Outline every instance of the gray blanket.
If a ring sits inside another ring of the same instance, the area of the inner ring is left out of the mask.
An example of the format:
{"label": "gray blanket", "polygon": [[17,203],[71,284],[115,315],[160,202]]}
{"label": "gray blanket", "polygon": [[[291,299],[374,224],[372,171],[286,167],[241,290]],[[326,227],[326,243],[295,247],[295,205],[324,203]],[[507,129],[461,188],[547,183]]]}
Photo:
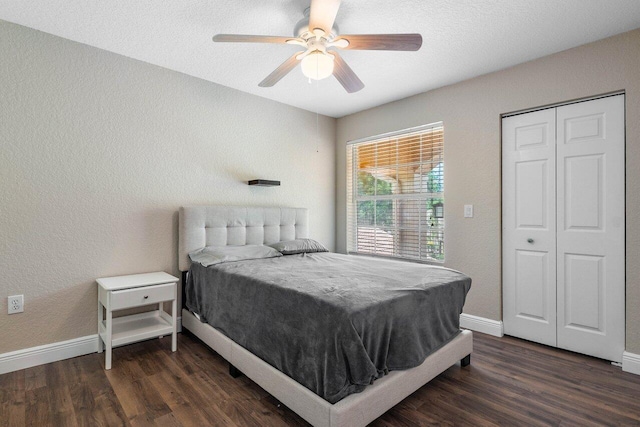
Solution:
{"label": "gray blanket", "polygon": [[347,395],[362,391],[365,387],[392,370],[408,369],[419,365],[433,352],[459,334],[459,317],[472,281],[468,276],[452,270],[420,264],[330,253],[318,253],[225,263],[206,267],[192,263],[186,286],[186,306],[208,323],[251,352],[331,403],[335,403]]}

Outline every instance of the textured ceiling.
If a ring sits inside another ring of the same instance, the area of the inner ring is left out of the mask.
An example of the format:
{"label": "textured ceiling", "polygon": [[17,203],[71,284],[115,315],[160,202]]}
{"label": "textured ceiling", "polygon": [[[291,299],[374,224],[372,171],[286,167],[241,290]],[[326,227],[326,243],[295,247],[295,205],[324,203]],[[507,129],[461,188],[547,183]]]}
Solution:
{"label": "textured ceiling", "polygon": [[336,20],[342,34],[400,33],[415,32],[423,35],[423,47],[417,52],[343,51],[342,56],[366,85],[360,92],[348,95],[333,77],[310,84],[297,68],[272,88],[259,88],[258,83],[299,48],[287,45],[213,43],[210,38],[217,33],[230,33],[289,36],[310,0],[208,0],[161,1],[143,0],[0,0],[0,18],[12,22],[191,75],[246,92],[333,117],[339,117],[399,99],[640,27],[640,0],[343,0]]}

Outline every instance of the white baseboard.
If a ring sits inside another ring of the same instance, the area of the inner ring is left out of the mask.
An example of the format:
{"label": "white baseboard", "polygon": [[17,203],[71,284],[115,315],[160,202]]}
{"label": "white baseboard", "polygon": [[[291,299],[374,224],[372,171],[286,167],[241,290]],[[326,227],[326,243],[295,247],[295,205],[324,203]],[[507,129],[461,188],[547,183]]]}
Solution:
{"label": "white baseboard", "polygon": [[503,322],[463,313],[460,316],[460,327],[494,336],[501,337],[504,335],[503,328]]}
{"label": "white baseboard", "polygon": [[[98,350],[98,336],[96,334],[73,339],[5,353],[0,355],[0,375],[11,372],[84,355],[97,352]],[[182,317],[177,317],[177,331],[182,332]]]}
{"label": "white baseboard", "polygon": [[7,353],[0,354],[0,374],[11,372],[23,369],[87,354],[97,352],[98,348],[98,339],[97,334],[87,336],[25,349],[15,351]]}
{"label": "white baseboard", "polygon": [[626,372],[632,373],[640,376],[640,354],[636,354],[624,351],[622,359],[622,370]]}

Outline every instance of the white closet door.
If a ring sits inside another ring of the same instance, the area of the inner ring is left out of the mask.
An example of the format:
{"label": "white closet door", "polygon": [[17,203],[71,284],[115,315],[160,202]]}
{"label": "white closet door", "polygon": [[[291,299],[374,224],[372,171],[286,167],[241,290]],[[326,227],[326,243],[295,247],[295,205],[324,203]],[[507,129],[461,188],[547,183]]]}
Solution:
{"label": "white closet door", "polygon": [[624,96],[615,96],[557,108],[557,263],[558,346],[567,349],[614,361],[620,362],[624,348],[625,302],[625,234],[624,173],[625,169],[624,138]]}
{"label": "white closet door", "polygon": [[555,141],[556,137],[555,110],[549,109],[536,112],[503,118],[503,183],[503,313],[505,333],[511,335],[553,346],[556,346],[556,248]]}

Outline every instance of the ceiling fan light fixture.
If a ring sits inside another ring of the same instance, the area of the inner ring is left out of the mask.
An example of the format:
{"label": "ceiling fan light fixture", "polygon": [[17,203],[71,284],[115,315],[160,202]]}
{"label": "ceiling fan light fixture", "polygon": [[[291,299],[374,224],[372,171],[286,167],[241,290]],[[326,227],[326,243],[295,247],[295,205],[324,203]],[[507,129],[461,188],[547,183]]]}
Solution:
{"label": "ceiling fan light fixture", "polygon": [[304,75],[310,79],[319,80],[329,77],[333,74],[334,64],[334,56],[318,51],[314,51],[303,58],[301,62],[301,68]]}

